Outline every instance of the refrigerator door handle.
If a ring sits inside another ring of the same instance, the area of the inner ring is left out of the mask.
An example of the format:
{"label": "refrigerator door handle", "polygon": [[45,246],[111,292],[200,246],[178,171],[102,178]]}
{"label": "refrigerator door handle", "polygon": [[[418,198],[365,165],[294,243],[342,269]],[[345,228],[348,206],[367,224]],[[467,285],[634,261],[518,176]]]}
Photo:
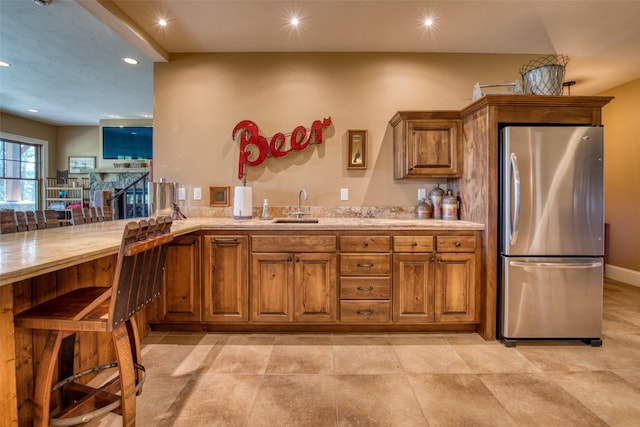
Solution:
{"label": "refrigerator door handle", "polygon": [[514,267],[524,267],[547,268],[563,268],[578,269],[593,268],[597,268],[602,266],[602,261],[584,262],[573,263],[569,262],[559,262],[555,263],[551,262],[533,262],[511,261],[510,265]]}
{"label": "refrigerator door handle", "polygon": [[513,246],[516,243],[518,235],[518,231],[520,212],[520,178],[519,174],[518,161],[517,157],[515,153],[510,153],[510,164],[512,172],[513,185],[514,191],[514,208],[513,217],[511,223],[512,224],[510,232],[510,242]]}

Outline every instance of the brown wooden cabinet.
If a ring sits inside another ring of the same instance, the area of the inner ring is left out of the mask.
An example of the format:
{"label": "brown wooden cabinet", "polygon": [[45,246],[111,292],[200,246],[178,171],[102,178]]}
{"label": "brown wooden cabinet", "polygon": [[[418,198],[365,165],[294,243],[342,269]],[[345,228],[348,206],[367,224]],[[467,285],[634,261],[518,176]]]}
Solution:
{"label": "brown wooden cabinet", "polygon": [[389,121],[393,129],[394,151],[394,179],[439,177],[452,178],[461,176],[463,167],[462,154],[462,123],[460,113],[456,111],[425,112],[413,111],[400,111]]}
{"label": "brown wooden cabinet", "polygon": [[162,297],[146,310],[149,323],[166,322],[196,322],[201,320],[201,301],[200,294],[201,290],[200,269],[201,249],[200,236],[196,235],[176,236],[168,246],[165,270]]}
{"label": "brown wooden cabinet", "polygon": [[335,236],[311,236],[253,236],[252,241],[251,268],[251,320],[259,322],[306,322],[319,323],[334,322],[336,318],[336,287],[337,269],[336,240]]}
{"label": "brown wooden cabinet", "polygon": [[479,288],[480,249],[477,236],[394,236],[393,272],[393,321],[399,323],[460,322],[476,322],[478,318]]}
{"label": "brown wooden cabinet", "polygon": [[249,238],[245,235],[208,235],[204,237],[203,290],[203,321],[230,322],[245,321],[249,320],[248,283],[248,258]]}

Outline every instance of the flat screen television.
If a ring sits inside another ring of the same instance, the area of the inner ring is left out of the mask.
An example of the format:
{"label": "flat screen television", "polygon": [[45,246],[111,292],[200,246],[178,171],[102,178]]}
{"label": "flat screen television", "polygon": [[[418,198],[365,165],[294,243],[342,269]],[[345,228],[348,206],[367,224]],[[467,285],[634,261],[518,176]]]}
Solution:
{"label": "flat screen television", "polygon": [[102,128],[102,151],[103,159],[152,159],[152,141],[153,127],[105,127]]}

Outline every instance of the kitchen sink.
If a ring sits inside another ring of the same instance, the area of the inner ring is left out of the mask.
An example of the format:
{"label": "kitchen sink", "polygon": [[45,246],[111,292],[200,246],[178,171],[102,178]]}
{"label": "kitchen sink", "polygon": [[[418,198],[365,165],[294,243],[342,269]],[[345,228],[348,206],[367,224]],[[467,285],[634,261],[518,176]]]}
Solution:
{"label": "kitchen sink", "polygon": [[294,224],[298,223],[311,224],[318,223],[320,219],[304,218],[278,218],[273,221],[274,223],[287,224]]}

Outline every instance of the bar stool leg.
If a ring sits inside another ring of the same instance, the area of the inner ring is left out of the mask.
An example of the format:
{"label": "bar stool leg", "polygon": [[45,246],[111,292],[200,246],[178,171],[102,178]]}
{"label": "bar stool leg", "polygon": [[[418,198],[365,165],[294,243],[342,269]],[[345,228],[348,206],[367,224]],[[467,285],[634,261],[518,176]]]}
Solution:
{"label": "bar stool leg", "polygon": [[63,340],[67,334],[63,331],[52,331],[48,334],[46,343],[40,360],[35,383],[34,400],[34,426],[38,426],[45,427],[49,426],[50,407],[52,383],[59,351]]}
{"label": "bar stool leg", "polygon": [[132,350],[126,327],[123,325],[112,331],[112,340],[114,345],[120,377],[121,395],[122,405],[121,405],[123,424],[124,427],[135,426],[136,406],[136,389]]}
{"label": "bar stool leg", "polygon": [[[133,363],[136,364],[142,365],[141,350],[140,340],[139,335],[136,318],[132,317],[126,321],[126,325],[127,331],[129,338],[130,344],[132,349]],[[143,373],[136,369],[135,378],[136,376],[136,387],[143,379],[142,377]],[[143,387],[139,386],[137,394],[139,396],[142,392],[142,388]]]}

